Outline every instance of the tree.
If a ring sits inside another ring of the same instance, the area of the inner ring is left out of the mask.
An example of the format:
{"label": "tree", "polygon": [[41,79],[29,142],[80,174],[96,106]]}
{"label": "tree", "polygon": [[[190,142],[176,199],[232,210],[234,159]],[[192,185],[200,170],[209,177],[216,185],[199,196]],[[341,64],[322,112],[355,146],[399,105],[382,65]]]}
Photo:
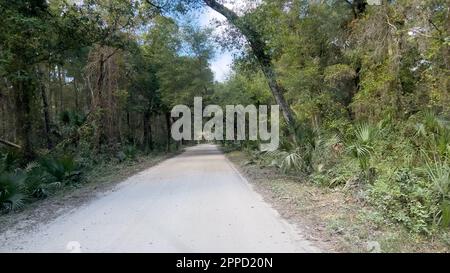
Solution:
{"label": "tree", "polygon": [[[233,11],[229,9],[224,5],[214,0],[191,0],[189,1],[172,3],[171,7],[177,10],[185,11],[186,7],[197,7],[202,3],[213,9],[224,16],[228,21],[231,24],[238,29],[248,42],[254,55],[260,66],[267,80],[272,93],[276,101],[279,105],[285,120],[289,126],[295,126],[295,118],[284,96],[284,87],[280,84],[272,63],[272,57],[265,41],[254,25],[253,26],[246,16],[239,16]],[[161,10],[170,8],[168,3],[159,5],[157,1],[146,0],[150,5]]]}
{"label": "tree", "polygon": [[65,9],[55,9],[54,6],[49,6],[46,1],[30,1],[23,0],[12,3],[8,1],[0,1],[0,8],[4,21],[0,27],[0,38],[1,58],[0,76],[6,79],[14,89],[17,118],[16,124],[21,143],[23,147],[22,151],[26,159],[32,159],[34,155],[32,136],[32,105],[36,91],[42,88],[39,77],[43,74],[39,72],[39,64],[45,62],[59,62],[63,57],[65,52],[74,47],[79,47],[89,43],[91,37],[85,29],[92,27],[92,22],[83,17],[79,6],[60,3]]}
{"label": "tree", "polygon": [[295,119],[291,110],[284,97],[284,88],[279,84],[272,62],[272,58],[268,52],[267,46],[260,33],[257,32],[254,27],[245,20],[245,17],[241,18],[236,13],[214,0],[203,0],[207,5],[227,18],[230,23],[232,24],[245,36],[249,43],[253,53],[258,61],[264,74],[268,81],[269,86],[275,99],[279,105],[286,122],[292,127],[295,123]]}
{"label": "tree", "polygon": [[[208,61],[212,53],[207,34],[197,29],[190,28],[180,29],[178,25],[172,20],[162,17],[155,18],[155,24],[145,36],[144,55],[150,62],[154,63],[158,84],[158,91],[161,97],[159,110],[165,115],[167,139],[167,150],[169,150],[171,140],[170,129],[172,121],[170,111],[177,104],[192,105],[194,96],[206,96],[210,92],[213,81],[213,75],[209,67]],[[184,37],[189,37],[186,39],[181,39]]]}

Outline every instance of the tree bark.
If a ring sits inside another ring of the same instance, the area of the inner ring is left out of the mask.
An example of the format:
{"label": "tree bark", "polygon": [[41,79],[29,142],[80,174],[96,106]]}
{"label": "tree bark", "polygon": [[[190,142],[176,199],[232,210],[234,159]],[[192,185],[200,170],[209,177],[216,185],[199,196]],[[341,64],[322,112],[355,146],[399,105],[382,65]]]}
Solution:
{"label": "tree bark", "polygon": [[93,111],[99,111],[94,116],[95,122],[97,126],[95,134],[95,139],[94,139],[97,151],[98,153],[100,150],[102,137],[104,133],[104,129],[105,125],[104,126],[103,109],[103,86],[105,75],[104,66],[105,62],[103,53],[101,53],[99,58],[98,65],[98,76],[96,84],[96,97],[94,102],[94,106]]}
{"label": "tree bark", "polygon": [[151,117],[149,109],[144,112],[143,119],[143,126],[144,138],[143,142],[144,150],[146,151],[151,150],[153,149],[152,145],[152,141],[150,121],[150,117]]}
{"label": "tree bark", "polygon": [[78,88],[76,81],[76,79],[74,76],[73,81],[74,92],[75,102],[75,107],[76,111],[80,111],[79,107],[79,103]]}
{"label": "tree bark", "polygon": [[281,110],[285,120],[289,126],[294,127],[295,125],[295,120],[294,115],[290,107],[284,97],[284,88],[278,83],[276,74],[272,63],[271,56],[266,53],[267,46],[260,34],[250,25],[240,18],[236,13],[214,0],[203,0],[208,6],[224,16],[227,20],[239,30],[247,40],[267,80],[272,93]]}
{"label": "tree bark", "polygon": [[153,135],[151,119],[152,116],[150,115],[148,127],[148,134],[149,140],[148,138],[149,144],[149,150],[152,151],[153,151],[154,147],[153,142]]}
{"label": "tree bark", "polygon": [[167,134],[167,142],[166,151],[169,152],[170,152],[171,138],[171,113],[169,112],[168,111],[165,115],[166,122]]}
{"label": "tree bark", "polygon": [[64,83],[64,79],[63,72],[60,66],[58,64],[58,71],[59,89],[59,101],[60,107],[59,109],[60,113],[64,111],[63,102],[63,95]]}
{"label": "tree bark", "polygon": [[34,159],[35,155],[33,150],[31,136],[32,132],[31,109],[31,99],[33,87],[32,81],[29,77],[30,77],[31,73],[30,73],[24,77],[27,78],[22,80],[17,80],[15,84],[15,104],[17,112],[16,119],[16,126],[18,129],[18,134],[20,139],[22,143],[23,148],[22,152],[25,160],[30,161]]}
{"label": "tree bark", "polygon": [[130,112],[127,106],[126,112],[126,116],[127,132],[127,141],[130,142],[130,140],[133,144],[135,143],[134,136],[133,127],[132,129],[131,122]]}
{"label": "tree bark", "polygon": [[42,82],[41,81],[43,73],[39,72],[40,90],[43,107],[44,124],[45,134],[46,143],[47,147],[49,150],[53,148],[53,144],[51,140],[50,133],[51,135],[50,128],[50,124],[49,107],[48,100],[44,83]]}

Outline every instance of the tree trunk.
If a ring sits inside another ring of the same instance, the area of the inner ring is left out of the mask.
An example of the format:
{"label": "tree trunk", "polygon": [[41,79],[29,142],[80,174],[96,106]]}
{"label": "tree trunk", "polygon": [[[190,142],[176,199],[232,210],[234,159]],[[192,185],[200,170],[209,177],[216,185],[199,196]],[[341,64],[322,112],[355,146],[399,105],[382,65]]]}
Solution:
{"label": "tree trunk", "polygon": [[130,112],[127,106],[126,112],[126,116],[127,132],[127,141],[130,142],[134,143],[134,136],[133,129],[131,125],[131,121]]}
{"label": "tree trunk", "polygon": [[31,100],[33,87],[32,80],[28,78],[31,73],[25,76],[25,79],[19,80],[15,83],[15,104],[17,112],[16,119],[16,126],[18,129],[18,134],[20,139],[22,143],[23,150],[22,150],[25,161],[30,161],[34,159],[35,155],[33,150],[31,137],[32,133],[31,106]]}
{"label": "tree trunk", "polygon": [[153,151],[154,147],[153,142],[153,134],[152,130],[151,115],[150,115],[148,127],[148,131],[149,143],[149,150],[152,151]]}
{"label": "tree trunk", "polygon": [[75,108],[77,112],[80,112],[79,105],[78,86],[77,88],[76,78],[74,76],[73,83],[74,90],[75,104]]}
{"label": "tree trunk", "polygon": [[1,111],[2,115],[3,118],[1,119],[2,125],[2,136],[6,136],[7,134],[7,128],[9,128],[8,124],[9,118],[6,114],[7,112],[8,114],[7,107],[7,101],[8,97],[5,96],[3,97],[2,98],[0,93],[0,98],[5,100],[0,101],[1,107],[2,107]]}
{"label": "tree trunk", "polygon": [[150,123],[150,119],[151,115],[150,116],[150,111],[146,110],[144,113],[143,118],[143,133],[144,131],[143,147],[145,151],[151,150],[153,149],[152,144],[152,140]]}
{"label": "tree trunk", "polygon": [[169,152],[170,152],[171,138],[171,116],[170,112],[167,112],[165,115],[166,122],[167,134],[167,142],[166,151]]}
{"label": "tree trunk", "polygon": [[59,88],[59,101],[60,107],[59,111],[62,112],[64,111],[63,102],[63,95],[64,83],[64,79],[63,72],[60,66],[58,64],[58,70]]}
{"label": "tree trunk", "polygon": [[94,104],[94,111],[98,111],[94,116],[95,122],[97,126],[95,134],[95,139],[94,139],[97,150],[98,153],[101,145],[101,140],[104,132],[103,115],[103,94],[102,92],[105,75],[104,66],[105,61],[103,52],[102,54],[101,52],[99,60],[98,72],[98,76],[96,84],[96,96]]}
{"label": "tree trunk", "polygon": [[50,128],[50,124],[49,107],[48,100],[44,83],[41,81],[43,73],[39,72],[40,90],[43,108],[44,123],[45,135],[46,143],[47,147],[49,150],[53,148],[53,144],[51,140],[50,133],[51,135]]}
{"label": "tree trunk", "polygon": [[236,13],[214,0],[203,0],[205,4],[224,16],[227,20],[239,30],[247,40],[268,82],[268,84],[275,99],[281,110],[285,120],[289,126],[294,127],[295,125],[295,119],[292,111],[284,97],[284,88],[278,83],[276,74],[272,64],[271,57],[266,52],[266,44],[261,36],[254,28],[239,17]]}

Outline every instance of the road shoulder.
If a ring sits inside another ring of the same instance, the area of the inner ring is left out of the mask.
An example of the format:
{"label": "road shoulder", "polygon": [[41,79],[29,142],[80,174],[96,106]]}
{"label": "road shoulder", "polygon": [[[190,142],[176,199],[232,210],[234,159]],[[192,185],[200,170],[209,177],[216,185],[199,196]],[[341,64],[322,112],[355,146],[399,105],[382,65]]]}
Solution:
{"label": "road shoulder", "polygon": [[436,240],[419,235],[410,234],[401,226],[386,222],[378,213],[369,206],[359,201],[357,197],[352,191],[341,188],[331,188],[321,187],[311,183],[305,178],[282,175],[274,168],[260,166],[251,162],[250,158],[246,153],[238,151],[226,153],[227,157],[251,184],[255,190],[263,196],[264,200],[273,206],[279,213],[283,217],[303,230],[307,239],[313,242],[325,252],[443,252],[449,252],[449,245],[442,240]]}

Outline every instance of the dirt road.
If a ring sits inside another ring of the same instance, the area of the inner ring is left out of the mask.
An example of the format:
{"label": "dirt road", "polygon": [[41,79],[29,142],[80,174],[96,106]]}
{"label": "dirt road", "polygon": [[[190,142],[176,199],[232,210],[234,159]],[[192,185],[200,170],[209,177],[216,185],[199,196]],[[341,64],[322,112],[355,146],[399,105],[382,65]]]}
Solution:
{"label": "dirt road", "polygon": [[113,191],[101,194],[94,200],[70,213],[64,214],[48,224],[37,226],[34,231],[21,234],[6,232],[0,235],[0,252],[159,252],[318,252],[319,250],[303,237],[300,230],[288,223],[257,194],[220,151],[213,145],[199,145],[190,148],[184,153],[136,175],[119,184]]}

